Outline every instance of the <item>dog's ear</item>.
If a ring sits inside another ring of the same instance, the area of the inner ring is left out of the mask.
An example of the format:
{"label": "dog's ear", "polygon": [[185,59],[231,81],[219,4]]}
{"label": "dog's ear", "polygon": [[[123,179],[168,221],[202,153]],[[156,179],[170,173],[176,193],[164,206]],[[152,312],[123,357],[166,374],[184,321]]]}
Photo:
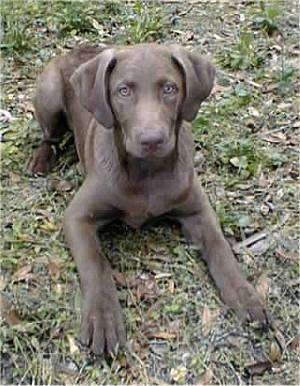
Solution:
{"label": "dog's ear", "polygon": [[187,121],[192,121],[196,116],[202,101],[208,97],[213,87],[215,75],[215,69],[211,63],[205,58],[194,53],[190,53],[183,48],[179,46],[174,45],[171,49],[172,58],[182,71],[185,82],[185,99],[183,105],[182,118]]}
{"label": "dog's ear", "polygon": [[70,82],[75,92],[81,103],[89,112],[93,114],[97,121],[107,128],[111,128],[114,124],[114,120],[109,101],[108,94],[108,88],[109,76],[116,62],[114,49],[107,49],[102,52],[92,59],[83,64],[77,68],[70,78]]}

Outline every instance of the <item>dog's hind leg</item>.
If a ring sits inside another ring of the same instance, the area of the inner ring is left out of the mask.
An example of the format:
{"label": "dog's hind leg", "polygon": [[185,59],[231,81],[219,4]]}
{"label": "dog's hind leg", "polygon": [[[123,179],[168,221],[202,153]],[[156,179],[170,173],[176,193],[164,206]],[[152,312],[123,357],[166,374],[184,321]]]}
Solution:
{"label": "dog's hind leg", "polygon": [[41,75],[38,82],[36,97],[34,102],[35,108],[35,115],[43,131],[43,137],[41,142],[30,162],[29,161],[28,169],[31,173],[44,175],[49,172],[56,158],[56,153],[57,145],[68,128],[66,117],[64,111],[64,102],[63,81],[59,67],[55,60],[47,66]]}

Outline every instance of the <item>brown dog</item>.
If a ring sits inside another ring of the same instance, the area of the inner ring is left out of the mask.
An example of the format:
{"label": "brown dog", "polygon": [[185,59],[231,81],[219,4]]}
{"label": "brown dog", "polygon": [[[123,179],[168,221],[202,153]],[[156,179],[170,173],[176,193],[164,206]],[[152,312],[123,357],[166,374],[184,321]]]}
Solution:
{"label": "brown dog", "polygon": [[65,235],[79,272],[83,296],[81,339],[94,353],[112,352],[125,342],[125,334],[119,302],[109,263],[102,254],[96,236],[96,230],[118,217],[136,229],[152,217],[166,215],[180,222],[189,240],[200,249],[224,301],[240,315],[263,323],[267,322],[264,306],[256,291],[244,278],[230,248],[223,235],[214,213],[205,194],[199,184],[193,168],[193,141],[189,122],[195,118],[201,103],[209,94],[213,85],[215,72],[213,66],[203,58],[180,47],[150,44],[115,48],[82,48],[51,61],[40,77],[35,105],[37,118],[44,132],[44,138],[30,166],[31,171],[37,173],[48,173],[54,153],[52,145],[58,141],[68,126],[74,130],[77,152],[86,175],[85,181],[67,209],[64,221]]}

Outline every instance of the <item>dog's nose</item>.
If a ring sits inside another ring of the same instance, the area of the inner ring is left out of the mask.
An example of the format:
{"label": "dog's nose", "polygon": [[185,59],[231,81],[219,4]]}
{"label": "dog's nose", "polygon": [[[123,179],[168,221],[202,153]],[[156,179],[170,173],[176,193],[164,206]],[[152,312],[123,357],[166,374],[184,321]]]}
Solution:
{"label": "dog's nose", "polygon": [[141,136],[140,142],[143,147],[147,150],[150,151],[154,151],[158,149],[160,145],[162,145],[164,142],[164,137],[162,132],[160,131],[151,131],[153,132],[146,133]]}

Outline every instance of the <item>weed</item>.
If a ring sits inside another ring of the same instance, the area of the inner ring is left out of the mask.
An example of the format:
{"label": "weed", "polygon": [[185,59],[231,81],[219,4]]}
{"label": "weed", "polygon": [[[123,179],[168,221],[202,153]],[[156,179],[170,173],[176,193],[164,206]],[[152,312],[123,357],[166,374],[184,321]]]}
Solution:
{"label": "weed", "polygon": [[230,47],[224,47],[224,51],[219,55],[219,61],[224,67],[228,67],[234,70],[244,70],[252,68],[258,68],[262,66],[264,62],[264,59],[262,55],[260,55],[256,47],[256,43],[252,33],[244,30],[241,30],[238,35],[236,43]]}
{"label": "weed", "polygon": [[165,22],[163,18],[162,8],[160,6],[151,4],[149,5],[142,1],[136,1],[134,5],[131,10],[129,10],[127,17],[128,24],[126,30],[126,38],[125,38],[128,43],[142,43],[148,41],[158,41],[166,36]]}
{"label": "weed", "polygon": [[268,35],[271,35],[280,28],[278,23],[280,12],[280,11],[276,6],[276,4],[269,6],[271,5],[266,5],[265,1],[260,1],[259,6],[260,4],[260,10],[257,12],[253,18],[253,26],[260,29],[264,30]]}
{"label": "weed", "polygon": [[[3,36],[1,40],[1,49],[6,53],[10,54],[17,53],[21,54],[35,46],[36,42],[36,36],[31,34],[30,27],[32,24],[32,20],[28,12],[24,13],[23,1],[3,1],[1,4],[1,8]],[[35,9],[34,4],[32,9]],[[30,3],[30,8],[32,5]]]}

